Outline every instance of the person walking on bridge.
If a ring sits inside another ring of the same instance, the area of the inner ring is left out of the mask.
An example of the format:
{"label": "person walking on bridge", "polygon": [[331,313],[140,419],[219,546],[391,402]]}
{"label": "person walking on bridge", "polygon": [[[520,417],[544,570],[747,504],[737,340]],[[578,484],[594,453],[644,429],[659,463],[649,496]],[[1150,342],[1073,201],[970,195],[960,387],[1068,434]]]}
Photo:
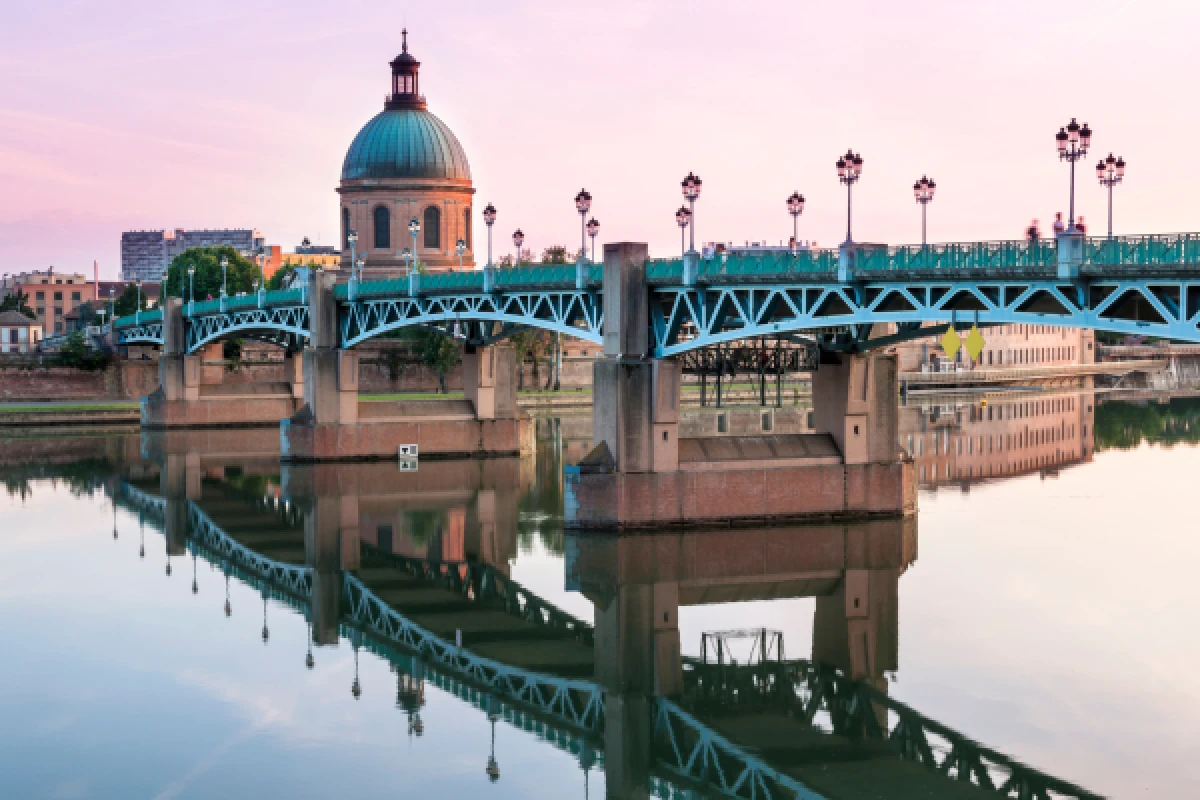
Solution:
{"label": "person walking on bridge", "polygon": [[1062,212],[1056,212],[1055,219],[1053,223],[1053,230],[1056,237],[1064,232],[1065,228],[1065,224],[1062,218]]}

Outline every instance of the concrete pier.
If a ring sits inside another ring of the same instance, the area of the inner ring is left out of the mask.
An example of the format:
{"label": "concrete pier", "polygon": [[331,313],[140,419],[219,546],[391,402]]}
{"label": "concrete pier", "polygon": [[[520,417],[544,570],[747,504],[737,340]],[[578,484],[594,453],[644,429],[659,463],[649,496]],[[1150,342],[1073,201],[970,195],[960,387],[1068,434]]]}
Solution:
{"label": "concrete pier", "polygon": [[415,445],[421,458],[487,457],[517,455],[534,450],[532,420],[517,410],[515,386],[515,356],[510,346],[472,348],[464,356],[465,401],[457,402],[431,402],[409,401],[362,404],[358,402],[358,353],[339,348],[333,291],[334,275],[314,273],[309,292],[311,338],[303,359],[304,404],[295,414],[280,421],[281,458],[285,461],[304,462],[397,459],[401,445]]}
{"label": "concrete pier", "polygon": [[904,458],[898,445],[897,373],[894,355],[828,355],[814,377],[815,433],[679,438],[680,369],[673,359],[652,359],[644,244],[618,243],[604,246],[604,358],[594,365],[593,452],[576,467],[567,467],[565,523],[569,529],[615,529],[724,524],[753,525],[771,521],[841,520],[908,514],[916,511],[916,488],[911,461]]}
{"label": "concrete pier", "polygon": [[222,383],[223,367],[204,367],[202,354],[187,354],[183,325],[182,301],[178,298],[168,298],[163,308],[164,347],[159,362],[159,388],[141,400],[141,426],[148,429],[223,427],[273,427],[296,411],[297,404],[292,386],[281,384],[226,384]]}

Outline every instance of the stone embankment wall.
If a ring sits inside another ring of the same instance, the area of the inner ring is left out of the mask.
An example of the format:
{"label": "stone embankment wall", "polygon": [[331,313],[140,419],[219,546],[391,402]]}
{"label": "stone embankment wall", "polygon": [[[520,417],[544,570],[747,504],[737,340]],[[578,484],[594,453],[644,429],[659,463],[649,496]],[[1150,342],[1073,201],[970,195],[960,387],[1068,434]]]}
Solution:
{"label": "stone embankment wall", "polygon": [[1171,356],[1168,360],[1168,367],[1164,370],[1153,373],[1135,373],[1122,378],[1114,384],[1122,388],[1150,389],[1157,391],[1167,391],[1200,388],[1200,356],[1187,355],[1185,356]]}

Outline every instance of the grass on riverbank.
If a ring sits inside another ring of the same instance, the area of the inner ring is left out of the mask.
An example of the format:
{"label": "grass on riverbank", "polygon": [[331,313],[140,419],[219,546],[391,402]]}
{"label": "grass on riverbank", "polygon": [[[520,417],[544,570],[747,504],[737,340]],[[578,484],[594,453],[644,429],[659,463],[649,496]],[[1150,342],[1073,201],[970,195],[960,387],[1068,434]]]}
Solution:
{"label": "grass on riverbank", "polygon": [[106,402],[90,403],[86,402],[50,404],[0,404],[0,413],[69,413],[85,411],[102,411],[135,410],[140,408],[139,402],[134,401],[129,402]]}

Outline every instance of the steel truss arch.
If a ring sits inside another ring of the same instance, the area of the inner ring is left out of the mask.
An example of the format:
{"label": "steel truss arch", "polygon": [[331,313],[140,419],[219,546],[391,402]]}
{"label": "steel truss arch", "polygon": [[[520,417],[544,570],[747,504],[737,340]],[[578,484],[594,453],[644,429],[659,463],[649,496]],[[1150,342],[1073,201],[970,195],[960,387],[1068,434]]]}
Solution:
{"label": "steel truss arch", "polygon": [[856,284],[834,283],[653,287],[650,307],[655,356],[668,357],[698,348],[735,340],[838,327],[866,328],[882,323],[1029,324],[1088,329],[1200,342],[1200,279],[1106,279],[1083,283],[1049,280],[972,280],[900,281]]}
{"label": "steel truss arch", "polygon": [[292,348],[298,340],[310,338],[308,305],[294,305],[247,309],[185,318],[186,351],[191,354],[208,343],[241,334],[249,338],[271,337],[266,340],[279,344],[282,337],[288,343],[280,345]]}
{"label": "steel truss arch", "polygon": [[163,342],[162,322],[156,322],[133,326],[119,331],[119,344],[124,345],[146,344],[162,346]]}
{"label": "steel truss arch", "polygon": [[499,323],[510,328],[503,335],[510,335],[521,327],[531,327],[564,334],[595,343],[602,343],[602,297],[594,291],[570,289],[504,293],[468,293],[422,297],[395,297],[352,301],[342,307],[340,339],[342,347],[350,347],[381,334],[414,326],[438,327],[455,323]]}

